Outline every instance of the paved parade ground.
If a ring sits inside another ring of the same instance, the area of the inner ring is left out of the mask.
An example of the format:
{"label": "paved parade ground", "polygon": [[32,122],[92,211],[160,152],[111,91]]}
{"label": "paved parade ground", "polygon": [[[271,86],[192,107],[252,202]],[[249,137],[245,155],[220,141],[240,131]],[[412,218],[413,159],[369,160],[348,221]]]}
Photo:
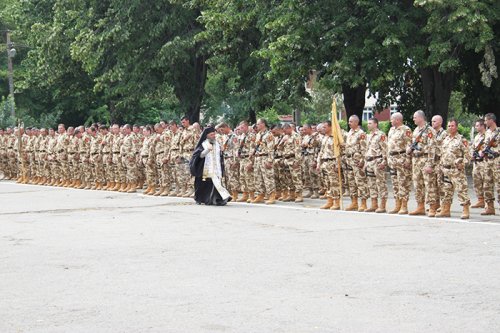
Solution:
{"label": "paved parade ground", "polygon": [[0,187],[0,333],[36,332],[61,333],[139,332],[177,333],[210,332],[244,332],[251,333],[284,332],[500,332],[500,215],[480,218],[478,210],[472,210],[471,221],[459,221],[460,207],[455,203],[451,219],[434,219],[384,214],[323,211],[317,209],[324,200],[307,200],[302,204],[281,203],[272,206],[231,203],[225,207],[197,206],[189,199],[23,185],[2,181]]}

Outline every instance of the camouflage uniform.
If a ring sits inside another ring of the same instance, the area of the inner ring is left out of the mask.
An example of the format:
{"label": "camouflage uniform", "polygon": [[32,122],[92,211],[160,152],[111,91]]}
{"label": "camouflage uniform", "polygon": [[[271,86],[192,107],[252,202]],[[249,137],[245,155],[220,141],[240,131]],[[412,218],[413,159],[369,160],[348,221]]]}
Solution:
{"label": "camouflage uniform", "polygon": [[148,188],[152,187],[155,183],[156,177],[156,172],[155,147],[155,142],[157,135],[153,134],[148,137],[144,137],[140,151],[141,164],[144,166],[146,181],[148,185]]}
{"label": "camouflage uniform", "polygon": [[[444,140],[442,149],[441,164],[443,170],[444,180],[443,178],[444,188],[443,205],[441,213],[437,215],[438,217],[443,216],[449,216],[449,207],[452,202],[454,190],[457,189],[459,200],[462,206],[466,206],[470,205],[467,181],[465,170],[465,166],[470,160],[470,151],[466,140],[458,133],[454,136],[448,135]],[[463,166],[461,170],[457,167],[460,165]]]}
{"label": "camouflage uniform", "polygon": [[90,148],[91,138],[88,133],[83,133],[82,139],[80,140],[79,153],[79,159],[82,172],[82,184],[81,188],[90,189],[92,182],[94,178],[94,170],[91,163],[90,156]]}
{"label": "camouflage uniform", "polygon": [[345,156],[347,159],[347,181],[351,198],[353,202],[346,210],[353,210],[358,209],[357,200],[359,196],[362,200],[362,204],[359,210],[363,212],[366,208],[366,200],[369,195],[364,167],[360,167],[359,164],[364,161],[367,145],[365,132],[360,127],[356,129],[352,129],[348,132],[345,144]]}
{"label": "camouflage uniform", "polygon": [[68,133],[64,132],[57,137],[57,141],[55,149],[56,149],[57,169],[57,178],[65,181],[69,181],[68,172],[68,162],[67,147],[69,143],[69,138]]}
{"label": "camouflage uniform", "polygon": [[7,145],[6,149],[8,157],[8,168],[9,178],[13,179],[17,177],[18,173],[17,158],[16,160],[15,147],[16,138],[13,132],[8,137],[7,141]]}
{"label": "camouflage uniform", "polygon": [[253,200],[253,195],[255,191],[255,186],[253,168],[253,158],[251,155],[255,149],[255,134],[249,132],[241,134],[239,138],[238,149],[238,157],[240,160],[240,168],[239,172],[240,178],[239,178],[241,189],[244,195],[243,198],[238,200],[239,202],[243,202],[246,200]]}
{"label": "camouflage uniform", "polygon": [[113,174],[113,179],[116,185],[115,184],[114,190],[118,190],[121,186],[122,188],[126,182],[126,171],[123,160],[122,161],[121,149],[123,142],[124,136],[121,134],[113,134],[113,145],[112,143],[113,160],[111,173]]}
{"label": "camouflage uniform", "polygon": [[448,134],[447,131],[442,128],[436,132],[435,143],[435,162],[436,162],[434,171],[436,175],[434,178],[434,186],[437,190],[436,189],[436,193],[438,197],[437,201],[439,203],[444,195],[443,188],[444,188],[443,179],[443,173],[440,160],[442,153],[442,147],[444,139],[446,138]]}
{"label": "camouflage uniform", "polygon": [[97,187],[105,182],[104,175],[104,168],[102,162],[102,137],[100,134],[96,134],[96,136],[92,137],[90,143],[90,160],[93,170],[93,176],[94,174],[93,180],[96,186]]}
{"label": "camouflage uniform", "polygon": [[473,160],[473,169],[472,173],[473,183],[474,190],[477,198],[484,201],[485,194],[484,191],[485,181],[484,177],[486,172],[485,169],[486,162],[484,157],[479,156],[479,152],[484,148],[485,144],[485,133],[479,133],[474,137],[473,144],[471,145]]}
{"label": "camouflage uniform", "polygon": [[[365,159],[366,161],[365,165],[370,197],[373,199],[381,198],[382,199],[387,199],[387,188],[385,167],[387,164],[386,160],[387,156],[387,137],[381,130],[377,130],[367,135],[367,147]],[[379,167],[383,165],[383,170]]]}
{"label": "camouflage uniform", "polygon": [[70,139],[70,141],[68,147],[68,159],[69,175],[71,180],[75,183],[81,179],[81,176],[80,169],[81,171],[79,159],[77,158],[79,147],[79,140],[77,136],[73,135]]}
{"label": "camouflage uniform", "polygon": [[113,140],[114,136],[111,132],[107,132],[102,138],[101,144],[102,146],[102,160],[104,171],[104,178],[108,186],[112,186],[114,182],[113,167]]}
{"label": "camouflage uniform", "polygon": [[157,173],[159,180],[160,187],[163,188],[164,195],[168,195],[172,191],[172,187],[173,175],[171,174],[175,169],[175,167],[172,167],[171,162],[169,159],[169,153],[172,143],[173,137],[173,133],[168,130],[164,130],[156,142],[155,146],[156,160]]}
{"label": "camouflage uniform", "polygon": [[170,148],[168,152],[168,158],[170,166],[172,183],[175,183],[175,189],[172,189],[169,195],[178,196],[183,196],[182,189],[184,185],[182,182],[182,177],[181,173],[184,172],[184,165],[181,159],[181,136],[182,132],[178,130],[176,133],[172,133],[172,139]]}
{"label": "camouflage uniform", "polygon": [[340,203],[341,195],[339,187],[341,180],[339,174],[339,161],[334,155],[334,140],[332,136],[325,135],[322,139],[317,161],[317,165],[320,167],[321,175],[326,190],[327,204],[321,207],[323,209],[340,209]]}
{"label": "camouflage uniform", "polygon": [[178,164],[178,171],[177,176],[182,187],[183,196],[187,197],[194,193],[194,177],[192,177],[189,168],[189,162],[192,156],[192,154],[197,143],[198,136],[193,128],[189,126],[189,128],[183,130],[181,135],[180,142],[180,148],[181,146],[180,155],[180,160]]}
{"label": "camouflage uniform", "polygon": [[239,181],[239,161],[237,157],[238,143],[238,138],[235,133],[231,133],[222,137],[223,141],[221,145],[224,157],[224,164],[225,176],[224,174],[227,189],[231,193],[234,200],[238,199],[237,198],[240,186]]}
{"label": "camouflage uniform", "polygon": [[318,133],[315,133],[311,135],[305,135],[302,139],[302,151],[303,167],[302,165],[304,187],[310,192],[306,196],[308,197],[312,195],[313,199],[318,197],[317,193],[318,193],[320,187],[320,183],[319,174],[316,169],[317,155],[322,142],[318,140]]}
{"label": "camouflage uniform", "polygon": [[54,185],[57,179],[57,155],[56,148],[57,142],[57,138],[54,134],[53,136],[49,135],[47,142],[47,149],[48,165],[50,178],[51,180],[50,185]]}
{"label": "camouflage uniform", "polygon": [[492,203],[494,200],[494,196],[495,186],[497,190],[498,200],[500,203],[500,129],[498,126],[495,130],[487,129],[485,136],[485,141],[486,143],[483,150],[489,147],[493,154],[486,154],[485,159],[484,187],[485,201],[488,203]]}
{"label": "camouflage uniform", "polygon": [[[398,127],[391,127],[391,128],[388,134],[388,146],[387,159],[393,187],[393,191],[396,202],[396,208],[389,213],[396,213],[401,212],[401,214],[407,213],[406,205],[408,201],[411,188],[411,161],[410,156],[406,154],[406,149],[412,140],[412,130],[404,124]],[[404,209],[400,210],[402,205]]]}
{"label": "camouflage uniform", "polygon": [[139,143],[139,139],[135,133],[131,132],[130,134],[125,136],[120,150],[121,154],[122,161],[126,172],[126,182],[130,185],[136,184],[138,179],[137,166],[137,154],[138,152],[137,147]]}
{"label": "camouflage uniform", "polygon": [[[425,215],[425,203],[430,204],[432,211],[429,215],[431,217],[435,214],[434,211],[437,207],[438,200],[436,177],[435,149],[436,145],[435,140],[436,134],[435,130],[427,124],[422,125],[424,126],[416,127],[413,133],[412,147],[414,148],[412,152],[412,175],[415,191],[415,196],[418,206],[416,210],[410,213],[410,215]],[[428,167],[433,169],[432,173],[427,173],[424,169]]]}
{"label": "camouflage uniform", "polygon": [[278,135],[274,137],[273,154],[273,163],[274,179],[276,191],[278,195],[278,199],[283,200],[290,196],[289,195],[288,190],[291,185],[291,175],[289,175],[284,160],[283,142],[284,136],[282,135]]}
{"label": "camouflage uniform", "polygon": [[273,157],[272,155],[274,147],[274,137],[269,130],[267,130],[256,133],[255,162],[254,166],[255,170],[255,182],[257,191],[261,197],[258,201],[262,201],[265,194],[275,194],[276,189],[275,184],[273,164]]}
{"label": "camouflage uniform", "polygon": [[291,183],[289,188],[290,192],[294,192],[296,197],[296,202],[301,202],[302,200],[303,185],[302,181],[301,158],[302,157],[301,138],[299,134],[294,132],[290,135],[285,135],[283,139],[283,154],[284,164],[290,179]]}

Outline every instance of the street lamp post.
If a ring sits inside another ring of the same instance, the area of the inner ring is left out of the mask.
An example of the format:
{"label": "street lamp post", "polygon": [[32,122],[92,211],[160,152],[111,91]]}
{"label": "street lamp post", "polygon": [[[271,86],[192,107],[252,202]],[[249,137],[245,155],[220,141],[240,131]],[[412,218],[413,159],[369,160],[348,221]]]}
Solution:
{"label": "street lamp post", "polygon": [[12,58],[15,56],[16,52],[10,39],[10,31],[6,31],[7,48],[8,66],[8,74],[9,92],[11,99],[10,104],[11,102],[11,117],[15,118],[15,105],[14,92],[13,71],[13,67]]}

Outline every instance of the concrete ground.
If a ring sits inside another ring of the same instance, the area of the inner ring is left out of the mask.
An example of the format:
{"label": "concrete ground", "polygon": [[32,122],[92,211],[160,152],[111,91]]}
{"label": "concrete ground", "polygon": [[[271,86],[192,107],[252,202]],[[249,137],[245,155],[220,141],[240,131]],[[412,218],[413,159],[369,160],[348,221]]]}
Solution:
{"label": "concrete ground", "polygon": [[[325,201],[308,199],[304,204],[251,205],[232,203],[225,207],[198,206],[190,199],[153,197],[137,194],[52,188],[1,181],[0,186],[0,333],[39,332],[61,333],[138,332],[287,332],[500,332],[500,216],[480,217],[479,210],[474,210],[470,221],[379,214],[323,211],[316,209]],[[452,214],[459,217],[461,208],[455,203]]]}

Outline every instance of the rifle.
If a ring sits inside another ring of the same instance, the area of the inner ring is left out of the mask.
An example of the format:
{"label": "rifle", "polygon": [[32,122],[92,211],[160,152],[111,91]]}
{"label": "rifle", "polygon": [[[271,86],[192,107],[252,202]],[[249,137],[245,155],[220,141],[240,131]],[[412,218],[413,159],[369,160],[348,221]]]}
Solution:
{"label": "rifle", "polygon": [[496,157],[500,156],[500,154],[491,150],[491,149],[495,143],[500,132],[497,128],[497,132],[495,136],[489,141],[487,146],[486,147],[483,151],[486,157],[492,159],[496,158]]}
{"label": "rifle", "polygon": [[482,160],[482,158],[479,154],[479,152],[480,152],[485,140],[485,139],[484,135],[483,138],[478,145],[474,148],[473,155],[473,159],[476,160]]}
{"label": "rifle", "polygon": [[412,152],[416,150],[416,151],[420,151],[421,149],[418,145],[419,141],[423,134],[429,127],[429,125],[428,125],[422,129],[417,136],[410,146],[410,149]]}

